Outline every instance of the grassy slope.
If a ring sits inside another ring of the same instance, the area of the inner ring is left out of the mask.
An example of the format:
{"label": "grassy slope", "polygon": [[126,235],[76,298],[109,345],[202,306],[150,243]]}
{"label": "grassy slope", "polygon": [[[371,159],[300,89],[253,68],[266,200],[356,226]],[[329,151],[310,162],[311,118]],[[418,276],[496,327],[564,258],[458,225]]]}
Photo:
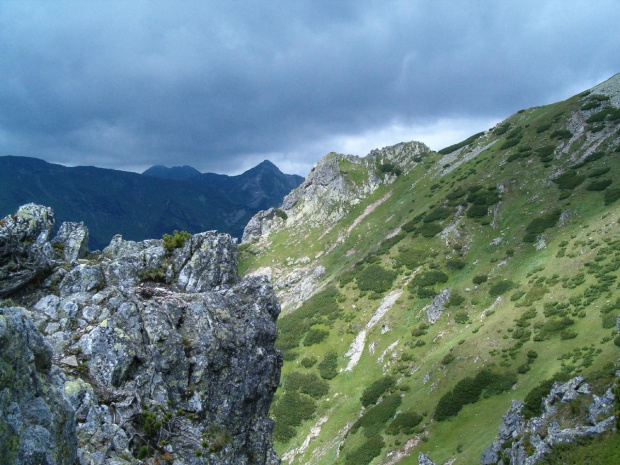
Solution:
{"label": "grassy slope", "polygon": [[[491,442],[512,399],[523,399],[530,389],[560,370],[591,376],[619,356],[613,341],[615,328],[603,328],[600,309],[620,296],[617,280],[605,291],[591,287],[599,281],[589,264],[607,265],[620,258],[620,200],[605,206],[602,192],[585,189],[592,180],[612,179],[611,190],[620,187],[617,123],[609,122],[596,136],[607,135],[598,149],[607,155],[578,169],[579,174],[588,175],[608,166],[611,171],[590,179],[565,194],[550,179],[552,172],[572,166],[587,148],[586,135],[572,142],[567,154],[560,154],[567,141],[550,137],[556,130],[572,126],[573,112],[585,118],[601,109],[578,111],[592,96],[577,96],[562,103],[527,110],[509,117],[510,129],[500,136],[489,132],[460,155],[497,139],[495,145],[443,176],[441,154],[432,154],[410,174],[400,176],[395,183],[378,189],[329,232],[285,230],[271,237],[272,245],[263,255],[242,254],[244,270],[276,263],[281,266],[286,257],[295,257],[303,244],[304,255],[312,257],[331,247],[368,204],[393,191],[389,199],[361,222],[342,243],[315,261],[328,269],[323,281],[334,284],[344,296],[339,303],[342,314],[334,321],[323,320],[318,327],[331,331],[324,342],[292,351],[298,358],[284,362],[283,381],[290,372],[318,373],[317,365],[304,369],[299,360],[312,355],[320,361],[329,349],[339,354],[339,370],[347,366],[346,350],[381,302],[381,296],[361,293],[353,281],[340,288],[339,276],[358,262],[374,262],[400,273],[392,287],[405,289],[397,302],[369,332],[362,357],[354,370],[341,372],[329,382],[329,393],[318,400],[314,416],[297,427],[295,437],[276,445],[280,455],[301,446],[318,419],[328,417],[304,453],[296,455],[293,463],[324,464],[345,463],[344,457],[365,442],[364,429],[344,437],[347,430],[363,411],[359,398],[367,385],[387,373],[398,379],[398,391],[403,397],[399,411],[415,411],[425,416],[415,433],[391,436],[379,431],[386,445],[373,463],[383,463],[389,451],[402,449],[408,439],[417,436],[423,439],[413,453],[398,463],[416,464],[418,451],[426,452],[438,464],[456,456],[458,463],[477,463],[483,449]],[[384,254],[374,253],[385,238],[403,223],[444,203],[447,195],[459,188],[480,185],[484,188],[502,186],[503,191],[493,226],[491,215],[476,220],[456,213],[454,206],[450,217],[440,222],[444,227],[456,221],[457,236],[426,238],[411,232]],[[432,299],[420,298],[406,287],[412,273],[395,264],[401,247],[424,248],[429,254],[419,272],[434,267],[449,274],[449,282],[435,286],[436,290],[447,288],[466,298],[459,308],[449,307],[424,336],[414,337],[411,331],[427,320],[423,309]],[[473,376],[483,367],[514,372],[527,361],[526,353],[532,349],[539,354],[511,391],[469,404],[451,420],[433,421],[433,414],[440,398],[465,376]],[[544,303],[566,303],[581,295],[581,300],[568,304],[567,314],[573,321],[574,338],[562,339],[558,331],[542,341],[533,340],[540,330],[535,327],[553,319],[544,315]],[[537,251],[533,243],[523,242],[529,222],[557,208],[569,213],[562,226],[558,224],[544,231],[545,246]],[[520,347],[515,347],[515,320],[532,308],[537,314],[526,326],[534,334]],[[530,151],[524,157],[508,162],[509,157],[525,146],[536,148],[551,144],[557,148],[554,160],[544,163]],[[492,285],[509,278],[517,287],[507,292],[487,315],[482,314],[496,301],[489,293]],[[515,147],[501,149],[514,128],[521,128],[522,139]],[[446,260],[457,259],[467,263],[462,270],[446,269]],[[458,310],[466,311],[470,319],[468,324],[455,323],[454,316]],[[445,367],[440,362],[450,350],[457,358]],[[477,286],[472,283],[473,276],[487,274],[488,281]],[[584,272],[583,284],[571,279]],[[557,358],[569,352],[574,357],[563,360]],[[547,123],[550,129],[536,132]],[[617,269],[607,274],[618,276]],[[280,388],[278,398],[286,391]]]}

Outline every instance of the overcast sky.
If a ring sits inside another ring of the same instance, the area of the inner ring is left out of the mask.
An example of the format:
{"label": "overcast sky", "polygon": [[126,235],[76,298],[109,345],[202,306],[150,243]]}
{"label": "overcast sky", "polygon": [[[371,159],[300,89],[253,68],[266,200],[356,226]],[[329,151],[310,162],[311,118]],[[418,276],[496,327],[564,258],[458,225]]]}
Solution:
{"label": "overcast sky", "polygon": [[339,1],[254,0],[238,1],[1,1],[0,6],[0,155],[31,156],[66,165],[91,165],[139,172],[155,164],[191,165],[203,172],[238,174],[268,158],[284,172],[306,175],[312,165],[329,151],[366,155],[371,149],[417,139],[437,150],[490,127],[520,109],[561,100],[590,87],[620,71],[620,2],[615,0],[561,1]]}

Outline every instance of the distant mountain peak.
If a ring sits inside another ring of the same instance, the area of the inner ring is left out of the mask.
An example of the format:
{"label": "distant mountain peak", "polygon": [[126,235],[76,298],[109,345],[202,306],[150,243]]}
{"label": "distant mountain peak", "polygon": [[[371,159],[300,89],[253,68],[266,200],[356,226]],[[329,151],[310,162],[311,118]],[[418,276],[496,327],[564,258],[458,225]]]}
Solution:
{"label": "distant mountain peak", "polygon": [[142,173],[142,175],[166,179],[184,181],[196,177],[202,174],[196,169],[188,165],[178,166],[174,166],[169,168],[163,165],[155,165]]}

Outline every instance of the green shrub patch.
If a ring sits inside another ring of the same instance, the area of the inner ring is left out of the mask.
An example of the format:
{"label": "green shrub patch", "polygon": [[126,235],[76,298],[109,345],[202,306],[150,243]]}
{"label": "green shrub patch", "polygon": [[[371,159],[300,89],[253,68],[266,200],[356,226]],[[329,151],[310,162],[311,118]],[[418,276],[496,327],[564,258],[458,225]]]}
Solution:
{"label": "green shrub patch", "polygon": [[333,351],[329,351],[325,356],[322,362],[318,366],[320,376],[324,379],[330,380],[334,378],[338,374],[337,367],[338,355]]}
{"label": "green shrub patch", "polygon": [[408,270],[413,270],[422,264],[423,264],[428,254],[426,250],[410,247],[401,247],[395,261],[398,267],[405,266]]}
{"label": "green shrub patch", "polygon": [[479,138],[484,135],[484,132],[479,132],[459,143],[452,145],[440,150],[438,153],[445,155],[453,152],[463,147],[472,143]]}
{"label": "green shrub patch", "polygon": [[612,180],[608,179],[605,179],[601,180],[592,182],[586,186],[586,190],[591,191],[602,191],[604,190],[612,184]]}
{"label": "green shrub patch", "polygon": [[312,397],[318,399],[324,396],[328,393],[329,389],[328,383],[320,378],[314,373],[309,373],[291,372],[285,379],[284,386],[285,392],[299,391]]}
{"label": "green shrub patch", "polygon": [[562,140],[569,139],[574,135],[571,131],[564,129],[553,131],[550,136],[553,140],[554,139]]}
{"label": "green shrub patch", "polygon": [[620,189],[606,189],[604,193],[604,201],[605,205],[609,205],[616,201],[620,198]]}
{"label": "green shrub patch", "polygon": [[366,434],[370,431],[375,434],[378,432],[376,428],[380,431],[384,426],[395,414],[398,408],[401,404],[402,400],[399,394],[393,394],[384,398],[381,402],[366,410],[362,416],[355,422],[351,428],[350,433],[354,434],[360,427],[365,427],[365,435],[371,436],[374,434]]}
{"label": "green shrub patch", "polygon": [[328,337],[329,331],[324,330],[316,328],[311,328],[307,333],[304,339],[304,346],[309,346],[321,343]]}
{"label": "green shrub patch", "polygon": [[356,281],[358,288],[362,291],[373,291],[379,293],[383,293],[390,289],[398,273],[396,271],[388,270],[377,264],[373,264],[368,266],[356,275]]}
{"label": "green shrub patch", "polygon": [[508,280],[504,280],[497,283],[492,286],[489,290],[489,295],[492,297],[497,297],[515,288],[516,284],[513,282]]}
{"label": "green shrub patch", "polygon": [[553,182],[557,184],[560,189],[565,190],[573,190],[578,186],[585,180],[585,176],[578,175],[577,171],[570,170],[553,179]]}
{"label": "green shrub patch", "polygon": [[423,420],[423,416],[415,412],[402,412],[396,416],[386,429],[386,433],[391,435],[395,435],[401,433],[406,435],[410,435],[414,434],[416,426],[420,424]]}
{"label": "green shrub patch", "polygon": [[515,374],[510,372],[498,373],[487,369],[483,369],[474,377],[467,377],[458,382],[452,391],[445,394],[439,401],[434,414],[434,419],[438,421],[442,421],[457,415],[464,405],[475,403],[481,396],[486,397],[492,395],[496,395],[511,389],[517,379]]}
{"label": "green shrub patch", "polygon": [[360,446],[352,452],[345,454],[345,465],[367,465],[376,457],[381,454],[381,449],[386,446],[380,434],[369,438]]}
{"label": "green shrub patch", "polygon": [[336,288],[331,286],[309,298],[298,310],[279,318],[277,325],[279,330],[279,334],[276,343],[276,347],[285,353],[290,350],[298,346],[305,335],[309,331],[311,326],[324,322],[332,321],[338,318],[342,312],[337,302],[342,295]]}
{"label": "green shrub patch", "polygon": [[390,376],[385,376],[375,381],[366,388],[360,398],[361,403],[365,408],[372,404],[375,404],[380,397],[387,391],[389,391],[393,389],[396,383],[394,378]]}

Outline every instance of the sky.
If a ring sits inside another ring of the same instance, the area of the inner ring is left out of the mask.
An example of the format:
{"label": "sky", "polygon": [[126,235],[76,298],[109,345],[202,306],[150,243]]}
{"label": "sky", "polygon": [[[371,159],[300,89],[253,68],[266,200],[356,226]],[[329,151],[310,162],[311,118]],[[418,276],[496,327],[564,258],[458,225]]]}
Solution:
{"label": "sky", "polygon": [[2,0],[0,4],[0,154],[35,157],[68,166],[86,165],[140,172],[155,164],[170,166],[190,165],[203,172],[238,174],[268,158],[284,172],[305,175],[322,156],[332,151],[363,156],[373,149],[417,139],[436,151],[489,128],[520,109],[563,100],[620,72],[620,2],[615,0],[415,1],[370,1],[232,0],[228,1]]}

